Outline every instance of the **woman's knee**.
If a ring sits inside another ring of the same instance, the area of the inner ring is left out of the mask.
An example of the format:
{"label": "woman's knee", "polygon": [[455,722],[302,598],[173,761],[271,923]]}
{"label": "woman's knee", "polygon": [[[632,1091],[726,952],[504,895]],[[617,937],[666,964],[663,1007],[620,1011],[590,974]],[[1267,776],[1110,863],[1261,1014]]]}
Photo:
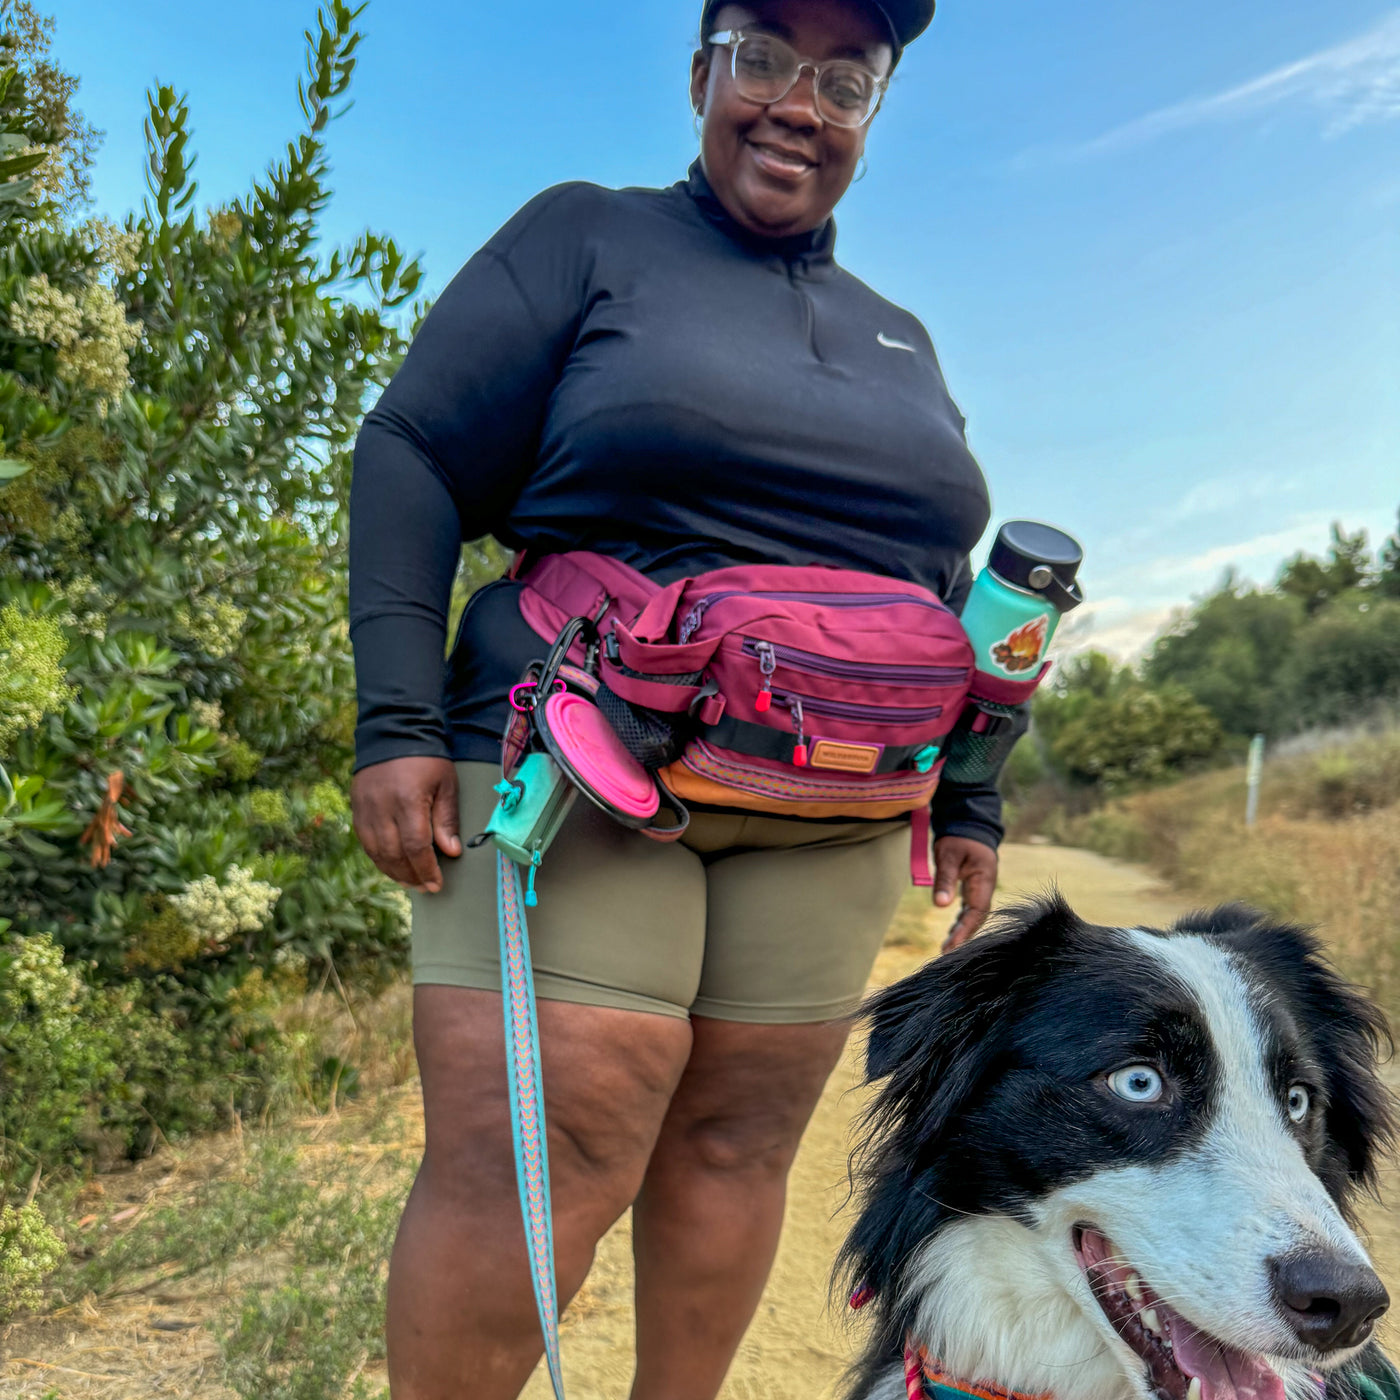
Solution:
{"label": "woman's knee", "polygon": [[[539,1004],[542,1079],[545,1092],[553,1197],[565,1211],[576,1188],[623,1210],[637,1187],[690,1050],[690,1028],[685,1020],[546,1000]],[[423,1186],[437,1198],[456,1197],[481,1204],[482,1194],[515,1193],[515,1172],[500,1000],[495,994],[459,988],[419,987],[415,1000],[415,1029],[423,1085],[426,1137]]]}
{"label": "woman's knee", "polygon": [[695,1046],[685,1076],[675,1096],[664,1132],[665,1164],[706,1173],[780,1178],[786,1176],[816,1103],[845,1041],[850,1026],[843,1022],[790,1026],[757,1026],[695,1018]]}

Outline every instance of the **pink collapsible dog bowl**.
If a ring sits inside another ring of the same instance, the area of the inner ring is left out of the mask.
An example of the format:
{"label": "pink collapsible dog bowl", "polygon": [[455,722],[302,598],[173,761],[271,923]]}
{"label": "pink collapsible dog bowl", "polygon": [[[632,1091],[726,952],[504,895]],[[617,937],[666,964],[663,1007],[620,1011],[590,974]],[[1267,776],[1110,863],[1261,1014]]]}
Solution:
{"label": "pink collapsible dog bowl", "polygon": [[549,751],[579,789],[608,815],[629,826],[644,827],[654,820],[660,808],[660,797],[655,781],[630,753],[596,705],[584,696],[569,691],[551,694],[543,705],[543,722],[537,725]]}

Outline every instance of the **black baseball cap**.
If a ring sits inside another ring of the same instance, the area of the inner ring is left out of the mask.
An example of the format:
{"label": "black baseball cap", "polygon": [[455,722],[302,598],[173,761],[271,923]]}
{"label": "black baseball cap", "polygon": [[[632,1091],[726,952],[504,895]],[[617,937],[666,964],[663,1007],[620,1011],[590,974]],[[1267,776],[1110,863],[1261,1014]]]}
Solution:
{"label": "black baseball cap", "polygon": [[[872,8],[877,9],[885,15],[897,44],[897,53],[921,34],[928,27],[934,16],[936,0],[862,0]],[[701,40],[705,40],[712,15],[727,0],[705,0],[701,22]]]}

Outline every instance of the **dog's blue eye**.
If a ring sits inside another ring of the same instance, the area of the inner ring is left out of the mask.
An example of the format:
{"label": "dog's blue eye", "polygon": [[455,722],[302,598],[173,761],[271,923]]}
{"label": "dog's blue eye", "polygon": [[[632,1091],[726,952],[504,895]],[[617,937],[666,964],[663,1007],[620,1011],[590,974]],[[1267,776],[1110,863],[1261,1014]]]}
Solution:
{"label": "dog's blue eye", "polygon": [[1137,1064],[1116,1071],[1108,1076],[1108,1083],[1113,1092],[1123,1099],[1136,1103],[1153,1103],[1161,1099],[1164,1092],[1164,1083],[1161,1075],[1153,1066]]}
{"label": "dog's blue eye", "polygon": [[1300,1123],[1307,1117],[1310,1107],[1310,1094],[1306,1087],[1300,1084],[1291,1085],[1288,1093],[1287,1104],[1289,1116],[1292,1122]]}

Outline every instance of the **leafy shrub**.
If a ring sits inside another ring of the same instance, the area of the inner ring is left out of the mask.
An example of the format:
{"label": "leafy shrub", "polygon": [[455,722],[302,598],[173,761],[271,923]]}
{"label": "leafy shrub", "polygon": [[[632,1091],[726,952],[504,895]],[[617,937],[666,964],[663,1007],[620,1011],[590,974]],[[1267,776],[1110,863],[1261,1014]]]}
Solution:
{"label": "leafy shrub", "polygon": [[1385,704],[1400,701],[1400,599],[1378,598],[1361,591],[1335,600],[1319,613],[1308,629],[1305,646],[1298,648],[1287,669],[1285,684],[1294,698],[1295,729],[1355,722]]}
{"label": "leafy shrub", "polygon": [[1227,733],[1245,739],[1259,732],[1276,739],[1318,726],[1353,723],[1374,711],[1400,703],[1400,531],[1382,543],[1373,560],[1364,531],[1349,535],[1335,523],[1325,559],[1297,555],[1283,566],[1273,588],[1251,588],[1230,575],[1217,591],[1181,612],[1144,658],[1143,677],[1153,685],[1172,684],[1183,686],[1215,715]]}
{"label": "leafy shrub", "polygon": [[1269,765],[1267,790],[1269,801],[1293,817],[1320,816],[1335,820],[1400,804],[1400,731],[1388,731],[1353,739],[1344,747],[1326,747],[1314,753],[1297,755]]}
{"label": "leafy shrub", "polygon": [[248,1110],[260,1103],[286,1060],[261,1005],[242,1005],[236,992],[228,998],[228,1017],[215,1024],[200,1005],[182,1013],[179,988],[157,979],[93,986],[79,974],[49,935],[35,935],[0,943],[0,1179],[18,1180],[28,1166],[74,1164],[88,1157],[104,1162],[147,1149],[158,1136],[209,1127],[225,1118],[230,1108]]}
{"label": "leafy shrub", "polygon": [[1222,728],[1212,714],[1180,686],[1147,684],[1130,669],[1118,666],[1101,653],[1091,652],[1070,660],[1061,668],[1050,690],[1037,699],[1034,709],[1035,726],[1053,763],[1069,781],[1107,793],[1130,787],[1155,784],[1207,763],[1220,753],[1223,742]]}
{"label": "leafy shrub", "polygon": [[1229,577],[1220,589],[1180,615],[1152,647],[1143,663],[1143,676],[1151,684],[1180,685],[1214,714],[1227,733],[1247,737],[1259,732],[1278,733],[1288,724],[1287,701],[1277,680],[1294,653],[1307,617],[1301,601],[1296,597],[1246,587]]}
{"label": "leafy shrub", "polygon": [[355,72],[358,10],[328,0],[307,35],[307,71],[297,89],[305,122],[282,156],[232,204],[202,211],[196,200],[187,100],[165,85],[148,94],[149,200],[120,227],[83,216],[82,199],[95,139],[70,104],[76,84],[48,60],[46,23],[23,5],[0,5],[0,910],[19,939],[0,954],[13,965],[40,958],[54,985],[53,1005],[9,1006],[0,1022],[0,1114],[13,1149],[53,1162],[115,1144],[136,1152],[154,1138],[264,1103],[286,1067],[275,1021],[260,1004],[271,986],[319,977],[379,986],[406,962],[407,899],[363,857],[351,832],[346,799],[353,724],[353,675],[346,617],[346,503],[352,442],[368,397],[390,376],[406,344],[403,312],[421,277],[390,239],[368,232],[344,248],[324,248],[319,223],[329,197],[326,136]]}

